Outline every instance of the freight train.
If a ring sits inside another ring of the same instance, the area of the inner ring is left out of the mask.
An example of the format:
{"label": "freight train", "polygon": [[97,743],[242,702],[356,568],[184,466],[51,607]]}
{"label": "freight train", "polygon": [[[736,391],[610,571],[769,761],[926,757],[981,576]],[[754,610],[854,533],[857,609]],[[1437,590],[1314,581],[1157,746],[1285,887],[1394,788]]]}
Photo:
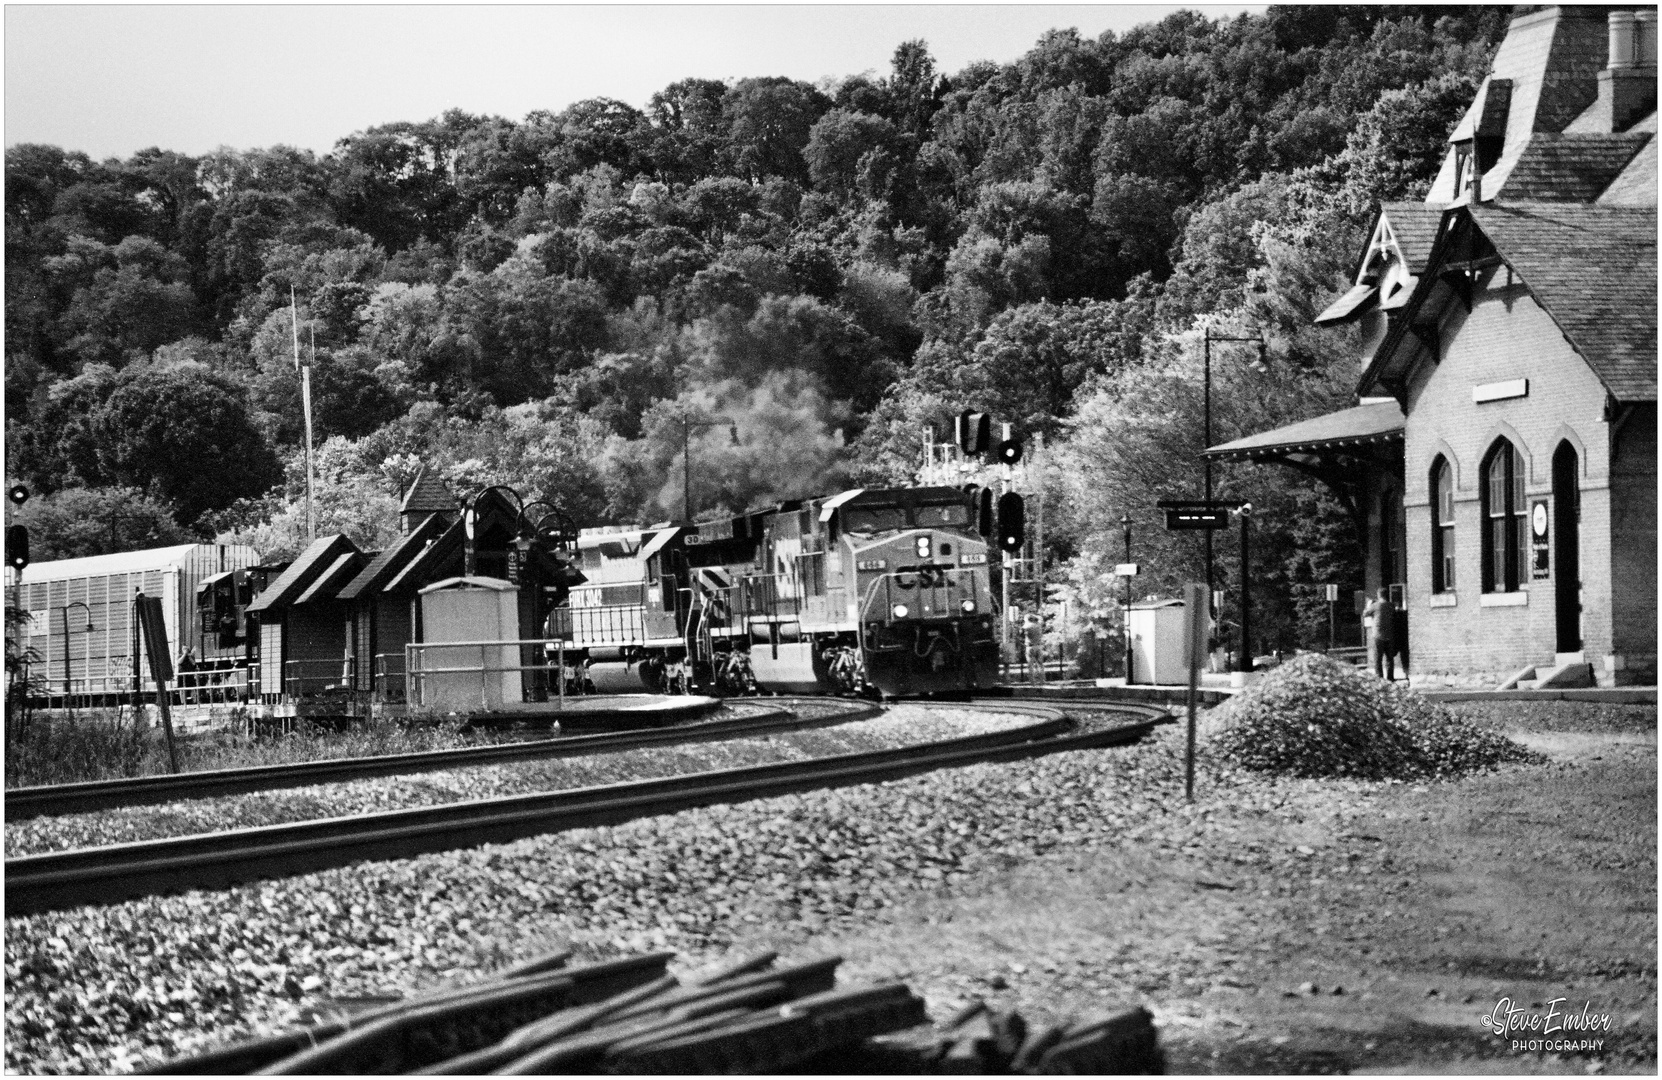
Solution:
{"label": "freight train", "polygon": [[587,678],[617,689],[748,691],[904,695],[966,691],[996,682],[999,660],[988,542],[977,530],[976,498],[950,486],[850,490],[828,498],[788,501],[769,509],[699,525],[626,532],[584,531],[576,548],[583,581],[549,617],[547,636],[564,641],[566,656]]}
{"label": "freight train", "polygon": [[12,630],[20,653],[30,655],[35,697],[102,703],[154,691],[133,612],[133,595],[141,593],[161,599],[166,631],[176,661],[189,649],[192,671],[181,674],[178,684],[216,699],[245,698],[250,694],[249,675],[259,642],[245,609],[282,567],[261,566],[254,548],[232,544],[188,544],[169,547],[31,564],[22,571],[19,583],[7,588],[7,604],[19,613]]}
{"label": "freight train", "polygon": [[[987,515],[977,494],[950,487],[857,489],[698,524],[635,529],[543,530],[497,490],[478,495],[461,507],[438,489],[411,489],[400,538],[384,552],[362,552],[344,536],[320,537],[290,564],[262,566],[252,548],[201,544],[29,566],[10,601],[30,614],[17,644],[34,650],[37,698],[113,703],[154,692],[131,615],[133,592],[163,596],[172,649],[192,649],[198,670],[175,681],[185,700],[305,704],[303,698],[329,699],[328,711],[367,714],[369,705],[405,705],[404,651],[430,638],[425,593],[442,581],[490,581],[519,589],[517,638],[560,642],[568,690],[745,693],[832,693],[899,696],[966,691],[996,683],[999,660]],[[526,672],[526,701],[548,695],[548,678]]]}

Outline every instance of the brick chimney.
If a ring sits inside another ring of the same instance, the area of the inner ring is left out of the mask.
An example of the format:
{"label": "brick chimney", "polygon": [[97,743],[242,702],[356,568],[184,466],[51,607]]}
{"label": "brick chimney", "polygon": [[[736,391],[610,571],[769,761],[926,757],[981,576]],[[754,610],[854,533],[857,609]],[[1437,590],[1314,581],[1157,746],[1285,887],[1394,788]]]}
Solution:
{"label": "brick chimney", "polygon": [[1655,9],[1611,11],[1608,16],[1608,36],[1609,48],[1607,66],[1598,73],[1598,99],[1592,110],[1598,118],[1600,128],[1613,133],[1625,131],[1636,121],[1655,111],[1657,95],[1657,14]]}

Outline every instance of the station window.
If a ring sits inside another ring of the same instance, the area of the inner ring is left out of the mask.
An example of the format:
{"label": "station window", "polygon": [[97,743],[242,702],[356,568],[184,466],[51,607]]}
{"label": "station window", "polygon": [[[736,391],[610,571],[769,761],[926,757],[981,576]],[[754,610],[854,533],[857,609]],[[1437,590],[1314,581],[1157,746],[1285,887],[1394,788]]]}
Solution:
{"label": "station window", "polygon": [[1521,453],[1506,439],[1499,439],[1492,447],[1483,464],[1481,490],[1484,527],[1482,538],[1483,588],[1485,592],[1516,592],[1527,578],[1523,563],[1528,554],[1527,515],[1524,495],[1525,467]]}
{"label": "station window", "polygon": [[1447,460],[1440,456],[1434,462],[1430,476],[1432,519],[1431,549],[1432,553],[1432,592],[1439,593],[1451,591],[1456,587],[1454,527],[1454,488],[1452,467]]}

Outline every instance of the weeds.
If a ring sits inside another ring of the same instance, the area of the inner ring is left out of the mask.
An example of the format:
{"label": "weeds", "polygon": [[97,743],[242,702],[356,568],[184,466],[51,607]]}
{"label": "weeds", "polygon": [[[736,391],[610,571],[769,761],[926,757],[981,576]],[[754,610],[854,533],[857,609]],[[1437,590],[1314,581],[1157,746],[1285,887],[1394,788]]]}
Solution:
{"label": "weeds", "polygon": [[[16,730],[6,758],[5,781],[7,788],[157,775],[170,772],[163,734],[137,710],[130,708],[78,710],[69,715],[36,713],[30,723]],[[230,730],[177,738],[181,771],[190,772],[344,758],[442,750],[517,739],[524,733],[469,729],[452,717],[440,722],[397,722],[367,723],[340,730],[299,720],[292,729],[279,733],[249,732],[246,724],[233,723]]]}

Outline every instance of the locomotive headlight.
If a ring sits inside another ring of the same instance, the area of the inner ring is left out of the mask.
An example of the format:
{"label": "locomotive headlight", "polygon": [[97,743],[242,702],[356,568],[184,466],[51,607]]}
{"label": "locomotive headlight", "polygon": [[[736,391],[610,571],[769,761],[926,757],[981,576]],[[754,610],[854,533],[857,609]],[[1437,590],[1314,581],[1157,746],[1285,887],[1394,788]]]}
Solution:
{"label": "locomotive headlight", "polygon": [[961,604],[962,611],[966,613],[973,613],[976,608],[976,603],[974,599],[964,599]]}
{"label": "locomotive headlight", "polygon": [[932,543],[930,535],[921,535],[916,538],[916,550],[917,556],[921,559],[927,559],[931,557],[931,551]]}
{"label": "locomotive headlight", "polygon": [[893,606],[892,613],[895,618],[905,618],[909,613],[909,608],[904,604],[897,604]]}

